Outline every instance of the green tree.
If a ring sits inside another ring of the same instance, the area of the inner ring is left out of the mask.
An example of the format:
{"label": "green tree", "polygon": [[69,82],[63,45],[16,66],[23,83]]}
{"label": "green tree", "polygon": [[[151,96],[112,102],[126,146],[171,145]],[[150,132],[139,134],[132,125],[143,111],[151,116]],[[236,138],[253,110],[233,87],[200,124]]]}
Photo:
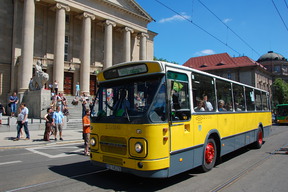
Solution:
{"label": "green tree", "polygon": [[281,104],[288,103],[288,83],[287,83],[283,80],[280,78],[278,78],[273,82],[272,87],[272,91],[274,104]]}
{"label": "green tree", "polygon": [[174,61],[169,61],[165,59],[161,58],[158,58],[154,56],[154,61],[162,61],[176,64],[180,64]]}

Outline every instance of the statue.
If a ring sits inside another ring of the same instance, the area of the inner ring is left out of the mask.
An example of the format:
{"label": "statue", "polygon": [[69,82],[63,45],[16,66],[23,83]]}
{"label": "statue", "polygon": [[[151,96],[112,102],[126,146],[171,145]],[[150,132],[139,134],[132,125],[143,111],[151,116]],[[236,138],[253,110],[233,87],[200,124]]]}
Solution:
{"label": "statue", "polygon": [[41,62],[42,61],[38,60],[35,66],[35,73],[33,77],[34,78],[31,78],[29,85],[29,89],[30,91],[41,90],[45,84],[49,79],[49,75],[43,71],[42,72]]}

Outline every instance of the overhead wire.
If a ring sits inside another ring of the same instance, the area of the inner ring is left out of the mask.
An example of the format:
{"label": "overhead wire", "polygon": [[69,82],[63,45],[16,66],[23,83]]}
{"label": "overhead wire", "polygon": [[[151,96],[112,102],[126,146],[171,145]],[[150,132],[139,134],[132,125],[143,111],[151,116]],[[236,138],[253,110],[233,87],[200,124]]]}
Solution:
{"label": "overhead wire", "polygon": [[217,37],[211,33],[206,30],[202,27],[194,22],[183,15],[179,13],[173,9],[169,7],[163,3],[158,0],[154,0],[157,2],[168,9],[184,19],[185,20],[194,25],[204,32],[206,33],[218,41],[232,50],[240,55],[241,55],[240,52],[239,52],[235,49]]}
{"label": "overhead wire", "polygon": [[287,10],[288,9],[288,5],[286,1],[287,0],[284,0],[284,2],[286,6]]}
{"label": "overhead wire", "polygon": [[[281,14],[276,5],[274,1],[275,0],[271,0],[276,10],[284,25],[287,31],[288,31],[288,28],[282,16],[281,15]],[[285,2],[286,4],[286,1]]]}
{"label": "overhead wire", "polygon": [[259,52],[258,52],[251,46],[239,35],[225,23],[210,9],[200,0],[197,1],[204,7],[213,15],[224,25],[236,36],[245,44],[254,52],[260,56]]}

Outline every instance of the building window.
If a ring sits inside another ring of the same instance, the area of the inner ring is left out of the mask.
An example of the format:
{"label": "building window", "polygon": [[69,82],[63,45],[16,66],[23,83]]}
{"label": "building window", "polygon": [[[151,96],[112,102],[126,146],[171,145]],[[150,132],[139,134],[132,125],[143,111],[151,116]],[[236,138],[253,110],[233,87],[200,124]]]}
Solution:
{"label": "building window", "polygon": [[227,75],[228,79],[231,79],[232,77],[231,73],[228,73]]}
{"label": "building window", "polygon": [[274,66],[274,73],[279,73],[280,74],[281,73],[281,69],[280,66]]}
{"label": "building window", "polygon": [[64,61],[68,61],[68,55],[69,41],[69,36],[65,36],[65,44],[64,57]]}

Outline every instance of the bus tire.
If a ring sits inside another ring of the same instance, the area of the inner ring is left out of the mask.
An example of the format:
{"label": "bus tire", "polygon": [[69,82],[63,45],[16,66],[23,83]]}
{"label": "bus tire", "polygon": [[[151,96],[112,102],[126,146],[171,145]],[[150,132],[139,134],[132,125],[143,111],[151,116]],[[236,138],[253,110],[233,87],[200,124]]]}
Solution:
{"label": "bus tire", "polygon": [[262,147],[263,143],[263,130],[259,127],[256,134],[258,134],[256,136],[256,140],[253,145],[254,148],[256,149],[260,149]]}
{"label": "bus tire", "polygon": [[203,172],[207,172],[211,170],[215,165],[217,158],[217,146],[214,139],[213,138],[209,138],[204,148],[204,156],[202,166],[200,166],[201,171]]}

